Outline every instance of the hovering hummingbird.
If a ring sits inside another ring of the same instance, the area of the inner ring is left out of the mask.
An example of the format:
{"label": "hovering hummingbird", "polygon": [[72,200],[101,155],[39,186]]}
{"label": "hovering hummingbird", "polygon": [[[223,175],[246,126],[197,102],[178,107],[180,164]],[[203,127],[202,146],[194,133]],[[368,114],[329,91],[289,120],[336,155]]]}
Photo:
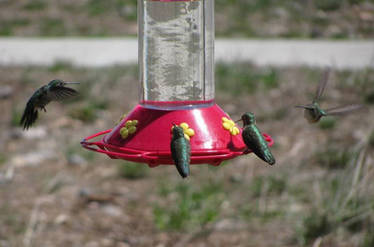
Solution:
{"label": "hovering hummingbird", "polygon": [[189,164],[190,162],[190,144],[188,140],[184,137],[184,133],[183,128],[178,126],[174,124],[174,126],[172,130],[172,138],[170,146],[173,160],[180,175],[184,178],[188,176],[190,172]]}
{"label": "hovering hummingbird", "polygon": [[329,79],[330,69],[327,69],[324,73],[323,77],[319,83],[316,93],[311,104],[305,105],[298,105],[294,107],[305,109],[304,110],[304,116],[310,124],[311,123],[315,123],[317,122],[324,116],[342,115],[348,113],[352,111],[357,110],[363,107],[364,106],[359,104],[355,104],[344,106],[336,107],[325,110],[321,109],[318,103],[318,101],[322,95]]}
{"label": "hovering hummingbird", "polygon": [[79,82],[66,82],[62,80],[56,79],[51,81],[46,85],[42,86],[42,87],[35,91],[28,101],[20,122],[24,129],[28,129],[36,120],[38,116],[38,108],[43,110],[46,112],[45,106],[51,101],[58,101],[62,100],[78,95],[77,91],[71,88],[64,86],[70,84],[79,84]]}
{"label": "hovering hummingbird", "polygon": [[248,149],[252,150],[257,156],[263,160],[271,165],[275,164],[275,159],[272,154],[268,146],[259,129],[257,128],[254,114],[252,113],[246,113],[241,116],[241,120],[243,121],[243,126],[242,137]]}

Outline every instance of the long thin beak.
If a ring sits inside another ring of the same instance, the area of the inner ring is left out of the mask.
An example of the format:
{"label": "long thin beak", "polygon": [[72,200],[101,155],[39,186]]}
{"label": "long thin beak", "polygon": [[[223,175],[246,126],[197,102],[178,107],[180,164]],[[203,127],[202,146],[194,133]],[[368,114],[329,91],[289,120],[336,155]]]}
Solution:
{"label": "long thin beak", "polygon": [[80,84],[80,82],[65,82],[65,84]]}
{"label": "long thin beak", "polygon": [[238,119],[240,120],[233,121],[236,123],[242,121],[242,119]]}
{"label": "long thin beak", "polygon": [[299,108],[310,109],[312,108],[304,105],[297,105],[294,107]]}

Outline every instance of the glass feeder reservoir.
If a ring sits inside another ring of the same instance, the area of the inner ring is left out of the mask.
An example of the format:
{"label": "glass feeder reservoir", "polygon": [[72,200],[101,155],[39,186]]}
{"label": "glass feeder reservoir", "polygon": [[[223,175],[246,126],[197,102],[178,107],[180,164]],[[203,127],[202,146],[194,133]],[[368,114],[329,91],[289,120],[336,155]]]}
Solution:
{"label": "glass feeder reservoir", "polygon": [[[84,139],[81,143],[84,148],[103,153],[114,159],[123,159],[135,162],[146,163],[151,167],[163,164],[173,164],[170,147],[170,143],[172,136],[171,129],[174,124],[181,126],[184,130],[185,138],[190,141],[191,151],[191,164],[207,164],[218,165],[224,160],[230,159],[248,152],[241,136],[241,130],[230,118],[214,101],[214,0],[138,0],[139,85],[140,91],[140,97],[139,104],[112,129],[100,132]],[[270,147],[273,143],[272,138],[264,133],[265,140],[269,142]],[[99,141],[89,141],[94,138],[104,135]]]}
{"label": "glass feeder reservoir", "polygon": [[146,107],[161,109],[181,109],[190,107],[207,106],[213,104],[214,96],[214,25],[214,1],[195,0],[185,1],[160,1],[138,0],[139,47],[139,57],[140,71],[139,76],[141,83],[141,104]]}

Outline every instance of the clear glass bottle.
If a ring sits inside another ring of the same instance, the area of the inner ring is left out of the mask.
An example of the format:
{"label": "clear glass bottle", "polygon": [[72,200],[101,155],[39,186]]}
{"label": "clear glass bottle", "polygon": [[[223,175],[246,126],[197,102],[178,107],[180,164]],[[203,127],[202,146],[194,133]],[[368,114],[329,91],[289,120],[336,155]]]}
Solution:
{"label": "clear glass bottle", "polygon": [[139,75],[141,86],[140,103],[146,107],[160,109],[182,109],[208,106],[214,103],[214,0],[138,0]]}

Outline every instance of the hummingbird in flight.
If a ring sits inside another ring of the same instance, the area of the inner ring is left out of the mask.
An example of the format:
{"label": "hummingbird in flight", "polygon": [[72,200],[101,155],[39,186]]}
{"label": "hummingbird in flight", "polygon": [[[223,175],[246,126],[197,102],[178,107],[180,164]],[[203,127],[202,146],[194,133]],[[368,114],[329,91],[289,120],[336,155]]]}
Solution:
{"label": "hummingbird in flight", "polygon": [[190,148],[190,144],[188,140],[184,137],[184,133],[183,128],[174,124],[174,126],[172,130],[172,138],[170,146],[171,150],[172,158],[179,173],[183,178],[186,178],[190,173],[190,167],[189,169],[190,163],[190,157],[191,153]]}
{"label": "hummingbird in flight", "polygon": [[275,164],[275,159],[270,150],[266,141],[260,131],[256,125],[255,114],[249,112],[242,115],[240,120],[237,121],[243,120],[243,125],[242,138],[248,149],[252,150],[257,156],[266,162],[271,165]]}
{"label": "hummingbird in flight", "polygon": [[315,123],[319,121],[322,117],[326,116],[343,115],[350,112],[363,108],[363,105],[359,104],[354,104],[345,106],[341,106],[328,109],[324,110],[319,106],[318,102],[322,95],[329,79],[330,69],[327,69],[324,73],[322,78],[319,84],[316,92],[311,104],[303,105],[298,105],[294,107],[299,108],[303,108],[304,110],[304,116],[310,124],[311,123]]}
{"label": "hummingbird in flight", "polygon": [[53,101],[57,101],[64,100],[71,97],[78,95],[78,92],[72,88],[66,87],[66,85],[73,84],[79,84],[79,82],[66,82],[62,80],[56,79],[49,82],[48,84],[41,87],[35,91],[28,101],[21,119],[20,124],[23,125],[23,129],[28,129],[36,120],[38,116],[38,108],[46,112],[46,108],[45,107],[49,102]]}

